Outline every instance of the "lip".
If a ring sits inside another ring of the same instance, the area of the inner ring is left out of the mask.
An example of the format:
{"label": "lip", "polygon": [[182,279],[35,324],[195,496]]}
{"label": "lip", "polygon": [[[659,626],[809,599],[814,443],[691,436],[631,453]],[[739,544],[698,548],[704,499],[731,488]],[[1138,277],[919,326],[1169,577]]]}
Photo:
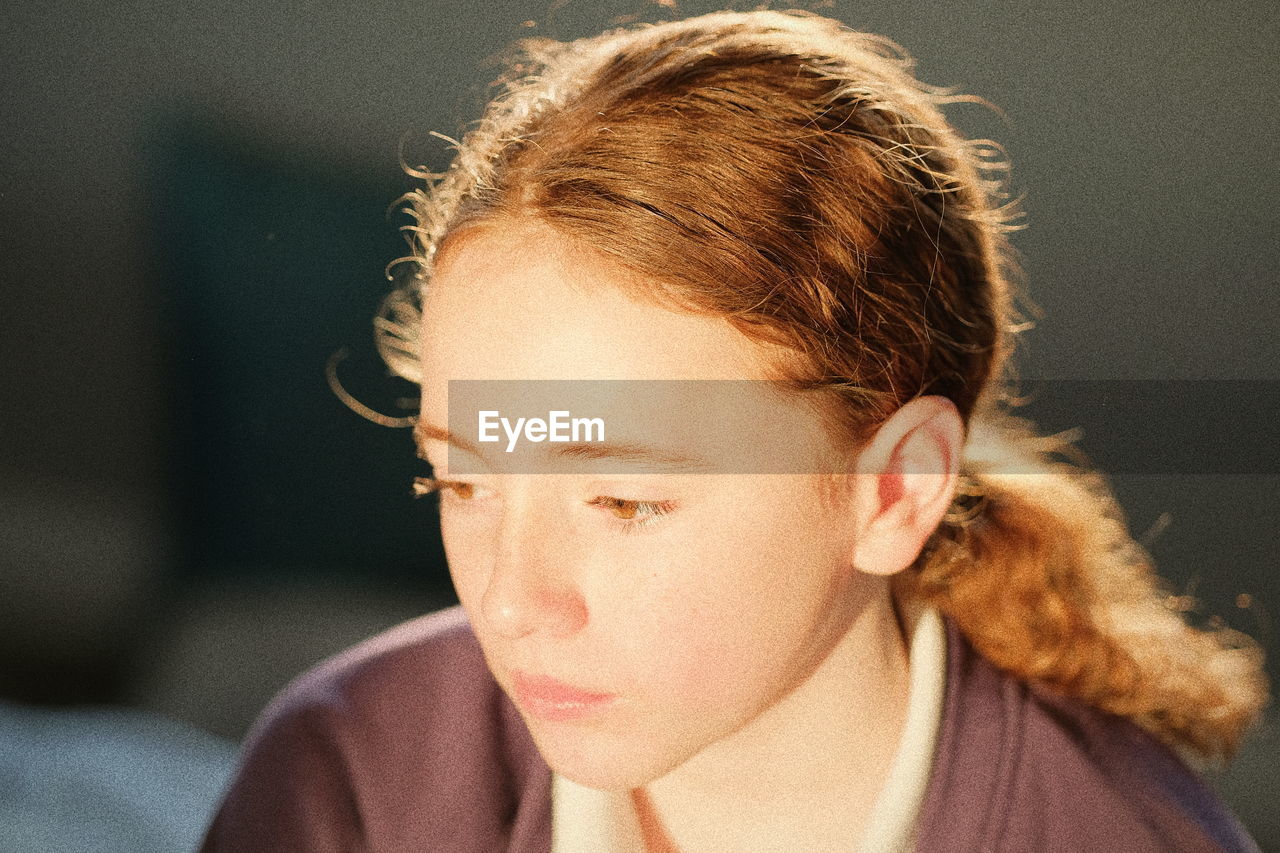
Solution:
{"label": "lip", "polygon": [[578,720],[588,717],[612,704],[618,699],[618,695],[583,690],[543,675],[535,675],[517,671],[513,675],[515,697],[518,705],[530,714],[548,721],[559,722]]}

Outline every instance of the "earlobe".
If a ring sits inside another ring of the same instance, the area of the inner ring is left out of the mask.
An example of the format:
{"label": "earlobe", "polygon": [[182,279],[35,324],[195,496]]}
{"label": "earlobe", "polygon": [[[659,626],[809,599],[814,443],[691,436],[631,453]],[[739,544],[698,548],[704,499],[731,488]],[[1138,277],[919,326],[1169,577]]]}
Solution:
{"label": "earlobe", "polygon": [[964,440],[964,425],[953,403],[944,397],[928,396],[914,399],[902,407],[881,426],[858,461],[859,482],[863,484],[859,498],[865,522],[854,548],[853,567],[869,574],[892,575],[910,566],[940,522],[953,497],[958,478],[959,462]]}

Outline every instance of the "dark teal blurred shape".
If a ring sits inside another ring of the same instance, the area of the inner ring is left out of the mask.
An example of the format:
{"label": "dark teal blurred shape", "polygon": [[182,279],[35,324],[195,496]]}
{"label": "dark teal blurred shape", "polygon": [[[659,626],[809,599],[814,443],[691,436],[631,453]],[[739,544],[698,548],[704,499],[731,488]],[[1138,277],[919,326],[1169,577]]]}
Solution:
{"label": "dark teal blurred shape", "polygon": [[414,459],[409,430],[380,427],[356,415],[332,394],[325,379],[325,362],[338,348],[350,348],[340,372],[351,391],[375,408],[398,416],[412,413],[396,401],[414,396],[415,385],[388,376],[373,347],[371,319],[390,284],[383,274],[388,262],[404,254],[407,246],[397,227],[405,215],[387,213],[392,202],[407,186],[387,188],[301,154],[269,149],[244,131],[228,130],[216,117],[169,116],[152,123],[153,216],[170,304],[167,311],[173,402],[173,493],[180,509],[185,571],[201,575],[230,572],[357,576],[449,595],[437,520],[430,502],[411,500],[410,479],[424,467]]}

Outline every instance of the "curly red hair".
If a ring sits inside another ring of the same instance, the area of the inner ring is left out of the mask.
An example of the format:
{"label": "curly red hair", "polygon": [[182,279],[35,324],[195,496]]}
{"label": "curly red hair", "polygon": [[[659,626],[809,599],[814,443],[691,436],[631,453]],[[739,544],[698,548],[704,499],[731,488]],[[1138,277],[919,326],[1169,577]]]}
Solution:
{"label": "curly red hair", "polygon": [[445,238],[472,223],[530,214],[644,275],[648,298],[729,320],[754,339],[782,345],[794,356],[781,369],[788,384],[821,398],[832,425],[852,446],[917,394],[951,398],[968,426],[962,483],[951,511],[898,584],[901,592],[929,600],[950,616],[988,660],[1027,681],[1131,718],[1169,742],[1211,758],[1230,755],[1268,697],[1258,647],[1237,633],[1192,628],[1168,599],[1101,474],[1073,462],[1065,439],[1042,437],[1010,411],[1011,351],[1024,319],[1015,308],[1017,270],[1007,238],[1016,211],[1004,192],[1004,161],[994,142],[962,139],[940,112],[944,104],[975,99],[918,82],[910,59],[896,44],[812,14],[770,12],[713,14],[676,22],[623,29],[571,43],[525,40],[480,124],[461,142],[451,169],[409,196],[420,275],[415,286],[392,294],[379,321],[382,354],[395,371],[416,380],[414,333],[419,291]]}

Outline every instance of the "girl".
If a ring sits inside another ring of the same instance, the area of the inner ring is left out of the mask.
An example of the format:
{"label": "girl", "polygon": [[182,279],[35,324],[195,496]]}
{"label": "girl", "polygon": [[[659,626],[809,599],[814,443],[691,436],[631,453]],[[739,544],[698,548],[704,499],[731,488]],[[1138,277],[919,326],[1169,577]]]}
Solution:
{"label": "girl", "polygon": [[[440,493],[444,542],[461,607],[407,623],[329,661],[291,685],[263,715],[205,845],[205,850],[698,851],[1256,850],[1246,833],[1184,762],[1228,757],[1266,699],[1258,651],[1239,636],[1190,629],[1166,600],[1100,476],[1054,458],[1071,448],[1037,436],[1000,403],[1015,332],[1009,219],[989,144],[961,139],[939,108],[961,98],[919,83],[893,44],[807,13],[726,12],[560,44],[530,40],[480,124],[460,145],[453,166],[410,197],[420,277],[390,299],[378,325],[385,360],[423,389],[415,433],[436,477],[417,480],[419,493]],[[700,402],[687,389],[721,379],[784,391],[763,423],[788,423],[780,439],[750,452],[808,460],[781,472],[697,470],[698,428],[680,445],[650,417],[635,417],[623,442],[572,445],[573,472],[511,467],[467,430],[479,406],[461,391],[467,380],[671,382],[670,421],[730,417],[733,407]]]}

